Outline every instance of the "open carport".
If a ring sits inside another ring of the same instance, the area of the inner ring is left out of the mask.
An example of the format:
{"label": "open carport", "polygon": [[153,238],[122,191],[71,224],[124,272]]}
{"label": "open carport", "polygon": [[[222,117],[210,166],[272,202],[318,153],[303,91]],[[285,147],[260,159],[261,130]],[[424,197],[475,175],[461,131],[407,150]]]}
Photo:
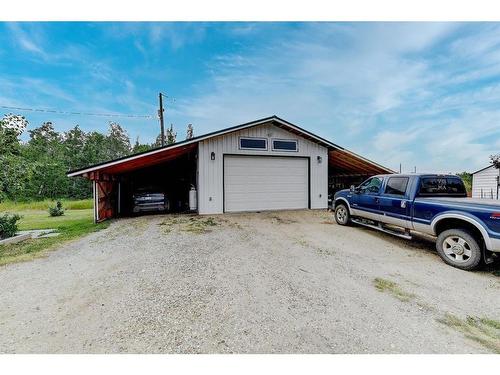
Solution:
{"label": "open carport", "polygon": [[170,207],[173,212],[181,212],[188,209],[188,193],[191,186],[196,186],[196,164],[197,144],[192,144],[184,147],[176,148],[170,152],[160,153],[151,156],[145,153],[117,160],[115,164],[108,165],[91,172],[85,176],[93,181],[94,197],[94,217],[96,222],[115,217],[131,215],[133,202],[132,198],[135,191],[142,188],[153,188],[164,191],[170,202]]}
{"label": "open carport", "polygon": [[395,173],[393,171],[375,164],[368,160],[345,149],[329,149],[328,172],[329,193],[333,194],[337,191],[343,189],[348,188],[352,185],[356,186],[368,178],[374,175],[384,173]]}
{"label": "open carport", "polygon": [[196,147],[189,147],[167,158],[158,163],[148,164],[132,169],[114,172],[112,175],[116,180],[117,199],[116,206],[118,215],[127,216],[132,213],[133,199],[133,194],[141,189],[150,189],[163,192],[168,199],[170,205],[169,212],[184,212],[189,210],[188,203],[188,196],[191,186],[196,186]]}

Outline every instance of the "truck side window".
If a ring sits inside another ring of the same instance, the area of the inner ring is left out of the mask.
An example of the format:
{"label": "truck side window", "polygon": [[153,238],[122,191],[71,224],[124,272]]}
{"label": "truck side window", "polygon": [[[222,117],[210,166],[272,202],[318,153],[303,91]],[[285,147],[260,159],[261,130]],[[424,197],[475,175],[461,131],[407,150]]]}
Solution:
{"label": "truck side window", "polygon": [[459,178],[441,177],[424,177],[421,181],[419,192],[419,196],[451,196],[466,197],[467,195],[465,187],[463,183]]}
{"label": "truck side window", "polygon": [[408,177],[390,177],[388,180],[385,190],[385,194],[404,196],[406,191],[409,179]]}
{"label": "truck side window", "polygon": [[359,187],[360,192],[365,193],[370,193],[375,194],[379,192],[382,181],[379,177],[374,177],[369,179],[362,183]]}

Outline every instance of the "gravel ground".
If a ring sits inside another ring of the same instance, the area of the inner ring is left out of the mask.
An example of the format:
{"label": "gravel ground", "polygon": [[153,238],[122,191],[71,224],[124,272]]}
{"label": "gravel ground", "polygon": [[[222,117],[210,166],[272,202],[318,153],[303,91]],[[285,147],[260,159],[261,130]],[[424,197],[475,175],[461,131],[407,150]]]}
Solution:
{"label": "gravel ground", "polygon": [[[407,241],[367,229],[343,227],[334,224],[331,215],[324,211],[291,211],[194,217],[184,216],[152,216],[118,220],[107,229],[62,247],[47,257],[0,268],[0,352],[31,353],[319,353],[485,353],[488,349],[439,321],[447,312],[463,318],[468,315],[500,319],[500,287],[499,266],[478,272],[464,272],[445,265],[435,253],[433,244],[424,239]],[[381,292],[374,287],[374,278],[389,280],[412,297],[402,302],[389,292]]]}

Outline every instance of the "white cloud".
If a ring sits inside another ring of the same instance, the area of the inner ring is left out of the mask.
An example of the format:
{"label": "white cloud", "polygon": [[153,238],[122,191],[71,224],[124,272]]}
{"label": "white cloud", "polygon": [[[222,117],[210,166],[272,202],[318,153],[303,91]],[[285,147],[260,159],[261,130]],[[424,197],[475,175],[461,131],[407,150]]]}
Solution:
{"label": "white cloud", "polygon": [[133,22],[131,23],[120,23],[111,25],[106,31],[106,35],[116,39],[122,40],[130,37],[134,38],[135,47],[142,53],[147,52],[151,53],[144,44],[154,48],[163,47],[168,44],[174,51],[190,44],[199,42],[204,39],[207,24],[203,23],[175,22],[145,22],[137,23]]}
{"label": "white cloud", "polygon": [[47,55],[40,45],[41,43],[40,36],[35,33],[25,31],[19,24],[15,23],[8,23],[6,24],[12,35],[16,43],[16,45],[29,52],[34,53],[41,56],[45,58]]}
{"label": "white cloud", "polygon": [[375,147],[382,157],[381,161],[394,164],[401,162],[405,166],[411,166],[410,170],[416,165],[420,171],[437,172],[456,172],[477,169],[486,163],[488,155],[494,153],[496,147],[494,142],[490,144],[489,140],[500,138],[500,111],[493,111],[485,113],[471,109],[456,119],[445,119],[419,122],[411,127],[390,131],[382,130],[375,135],[374,140]]}
{"label": "white cloud", "polygon": [[414,141],[418,138],[420,131],[413,129],[412,130],[392,131],[387,131],[385,130],[378,133],[374,138],[374,145],[377,150],[381,152],[384,152],[392,148],[396,147],[400,148],[408,146],[409,143]]}
{"label": "white cloud", "polygon": [[[187,116],[193,116],[204,122],[210,122],[212,118],[237,118],[243,120],[277,112],[309,122],[319,121],[321,125],[328,125],[332,128],[329,133],[342,129],[343,124],[348,123],[353,134],[360,130],[355,126],[368,126],[366,118],[396,107],[401,104],[410,91],[425,85],[426,65],[420,61],[413,61],[400,55],[404,52],[412,52],[432,44],[450,30],[452,26],[430,25],[397,26],[397,31],[388,27],[376,27],[376,33],[371,28],[363,26],[360,31],[352,25],[324,24],[313,24],[286,35],[285,39],[277,38],[266,41],[264,48],[260,45],[241,53],[215,57],[209,69],[213,71],[212,80],[199,95],[185,104],[184,109]],[[400,35],[402,41],[396,41],[395,34]],[[405,44],[405,34],[410,39]]]}
{"label": "white cloud", "polygon": [[76,63],[87,66],[91,69],[98,67],[104,67],[104,63],[96,60],[91,54],[87,47],[82,44],[69,44],[61,43],[56,46],[51,44],[51,39],[46,35],[45,30],[42,24],[34,23],[14,23],[10,22],[5,24],[9,31],[13,45],[32,55],[30,61],[45,65],[46,64],[70,67]]}
{"label": "white cloud", "polygon": [[[223,24],[217,37],[232,37],[233,44],[222,53],[218,51],[205,51],[204,60],[199,64],[200,74],[187,88],[188,94],[167,108],[168,119],[181,127],[193,121],[197,134],[275,114],[305,127],[316,133],[396,170],[402,162],[406,171],[414,168],[447,172],[476,169],[484,165],[490,153],[497,152],[500,147],[500,111],[496,108],[500,100],[500,48],[500,26],[489,24],[415,23],[311,23],[289,27],[278,24]],[[0,79],[0,95],[13,103],[21,84],[31,88],[25,96],[30,103],[49,104],[48,98],[53,97],[75,108],[83,108],[97,112],[109,112],[111,107],[126,112],[154,114],[156,102],[143,96],[157,87],[147,87],[131,71],[116,71],[113,59],[99,59],[84,46],[65,46],[54,54],[42,33],[23,25],[11,24],[11,33],[18,46],[46,64],[79,63],[82,73],[74,83],[25,77],[17,83],[14,77]],[[168,47],[172,50],[185,49],[210,37],[207,24],[128,23],[110,26],[106,35],[118,40],[129,38],[146,62],[147,69],[140,67],[140,77],[153,85],[165,83],[157,78],[171,68],[170,64],[154,65],[160,51]],[[137,131],[155,133],[157,120],[151,120],[151,131],[137,123]],[[98,123],[89,121],[88,127]]]}
{"label": "white cloud", "polygon": [[[175,116],[191,119],[206,131],[270,115],[276,114],[302,125],[342,145],[395,169],[402,163],[410,170],[415,164],[418,169],[449,171],[470,170],[482,165],[494,148],[486,137],[500,137],[499,115],[494,107],[500,99],[500,87],[497,83],[472,85],[470,79],[480,80],[487,71],[492,72],[491,64],[485,62],[475,65],[474,77],[466,78],[467,71],[460,71],[467,87],[454,80],[461,67],[454,61],[460,57],[454,52],[462,35],[458,31],[462,25],[426,23],[389,24],[320,24],[304,25],[297,31],[288,33],[285,38],[273,38],[264,44],[236,53],[216,57],[208,64],[213,78],[198,89],[193,98],[178,102]],[[476,40],[492,31],[488,28],[475,36]],[[475,41],[462,41],[462,47]]]}
{"label": "white cloud", "polygon": [[[465,26],[470,28],[468,34],[453,41],[450,45],[450,50],[454,55],[463,59],[471,60],[472,58],[477,63],[481,64],[485,56],[495,56],[490,53],[497,51],[500,44],[500,26],[496,23],[483,23],[481,26],[481,32],[477,32],[477,28],[473,29],[473,24],[469,24]],[[482,59],[480,61],[476,61],[478,57]]]}
{"label": "white cloud", "polygon": [[149,25],[150,43],[156,46],[161,45],[165,40],[169,43],[172,49],[176,50],[183,47],[188,44],[199,42],[205,37],[205,25],[201,23],[193,25],[192,23],[184,23],[153,23]]}

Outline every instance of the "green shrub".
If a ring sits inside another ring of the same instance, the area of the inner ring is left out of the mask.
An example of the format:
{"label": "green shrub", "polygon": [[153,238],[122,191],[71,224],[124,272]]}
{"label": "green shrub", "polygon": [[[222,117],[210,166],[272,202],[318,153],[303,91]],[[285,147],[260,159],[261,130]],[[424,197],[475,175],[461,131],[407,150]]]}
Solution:
{"label": "green shrub", "polygon": [[18,228],[17,221],[21,219],[21,216],[17,214],[11,214],[5,213],[4,215],[0,216],[0,238],[2,239],[12,237],[15,235],[18,230]]}
{"label": "green shrub", "polygon": [[49,207],[49,212],[50,216],[54,217],[58,216],[62,216],[64,214],[64,210],[60,201],[57,201],[55,207]]}

